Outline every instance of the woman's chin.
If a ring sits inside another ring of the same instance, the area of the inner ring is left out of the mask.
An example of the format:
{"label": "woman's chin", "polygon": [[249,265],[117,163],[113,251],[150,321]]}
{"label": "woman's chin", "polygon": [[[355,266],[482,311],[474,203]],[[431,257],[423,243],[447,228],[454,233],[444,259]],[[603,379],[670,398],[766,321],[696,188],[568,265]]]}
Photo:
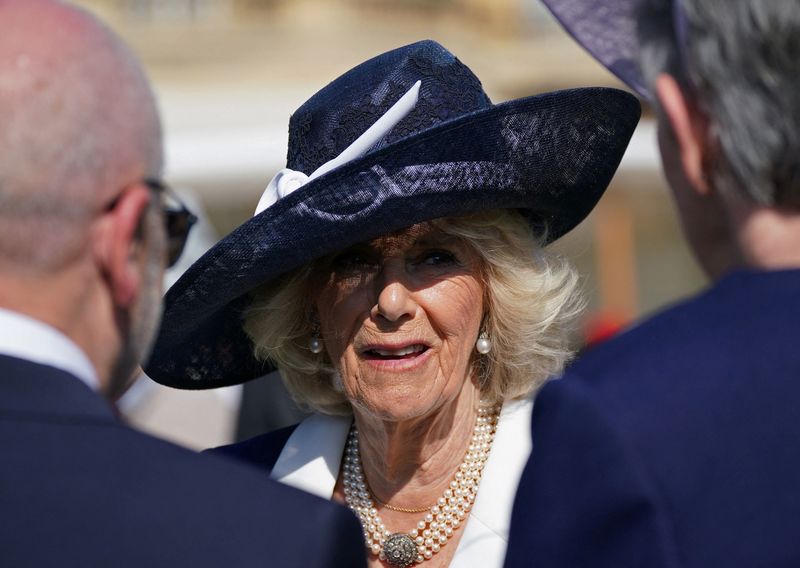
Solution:
{"label": "woman's chin", "polygon": [[389,395],[373,401],[361,401],[356,405],[358,412],[367,418],[381,420],[387,422],[401,422],[412,420],[431,415],[437,412],[443,405],[423,398],[416,394],[407,394],[403,395]]}

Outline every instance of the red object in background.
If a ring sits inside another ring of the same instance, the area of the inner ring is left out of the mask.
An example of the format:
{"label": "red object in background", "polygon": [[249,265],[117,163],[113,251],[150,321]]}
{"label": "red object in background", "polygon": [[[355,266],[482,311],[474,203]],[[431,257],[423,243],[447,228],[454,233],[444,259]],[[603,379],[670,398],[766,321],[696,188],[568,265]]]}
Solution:
{"label": "red object in background", "polygon": [[624,329],[628,323],[627,319],[617,314],[605,312],[599,312],[588,316],[583,327],[584,350],[593,347],[611,338]]}

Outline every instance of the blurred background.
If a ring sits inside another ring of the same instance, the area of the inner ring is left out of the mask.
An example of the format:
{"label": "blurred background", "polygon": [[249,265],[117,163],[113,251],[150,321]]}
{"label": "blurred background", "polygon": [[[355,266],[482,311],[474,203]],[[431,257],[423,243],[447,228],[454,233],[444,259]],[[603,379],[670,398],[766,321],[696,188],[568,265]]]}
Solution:
{"label": "blurred background", "polygon": [[[119,32],[139,54],[156,88],[165,127],[167,157],[165,178],[204,211],[207,223],[195,235],[188,254],[198,256],[206,247],[251,216],[266,183],[285,163],[289,115],[309,97],[340,74],[368,58],[401,45],[428,38],[438,40],[474,71],[494,103],[547,91],[588,85],[623,86],[575,44],[535,0],[76,0],[77,4],[92,10]],[[647,109],[614,182],[594,213],[577,229],[553,246],[577,263],[590,304],[581,332],[581,343],[597,341],[703,285],[703,278],[680,237],[676,215],[659,167],[651,109]],[[171,391],[144,378],[120,402],[121,409],[136,426],[193,448],[210,447],[275,426],[269,420],[258,426],[239,424],[242,388],[205,392]],[[245,406],[262,408],[253,398],[270,397],[276,407],[287,406],[270,392],[244,397]],[[268,377],[258,389],[271,389],[276,377]]]}

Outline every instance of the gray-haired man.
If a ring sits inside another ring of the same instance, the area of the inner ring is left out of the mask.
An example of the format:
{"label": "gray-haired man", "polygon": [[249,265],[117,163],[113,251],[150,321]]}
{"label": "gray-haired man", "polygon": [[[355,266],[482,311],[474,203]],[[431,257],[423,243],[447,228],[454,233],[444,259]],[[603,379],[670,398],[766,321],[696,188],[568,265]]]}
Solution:
{"label": "gray-haired man", "polygon": [[800,394],[800,108],[800,1],[788,0],[544,0],[569,31],[605,65],[652,102],[656,108],[662,161],[689,243],[713,284],[703,293],[647,321],[582,358],[559,380],[544,388],[537,400],[533,425],[533,452],[520,486],[515,506],[507,566],[677,567],[800,566],[800,542],[795,531],[800,514],[800,423],[795,412]]}

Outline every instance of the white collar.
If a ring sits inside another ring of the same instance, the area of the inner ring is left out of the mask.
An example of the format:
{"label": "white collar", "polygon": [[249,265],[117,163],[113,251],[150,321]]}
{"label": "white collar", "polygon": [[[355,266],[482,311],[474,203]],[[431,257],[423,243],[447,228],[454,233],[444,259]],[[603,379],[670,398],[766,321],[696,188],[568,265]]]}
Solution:
{"label": "white collar", "polygon": [[99,382],[95,369],[84,352],[64,334],[49,325],[25,315],[9,310],[0,308],[0,354],[6,355],[53,367],[68,372],[81,380],[94,390],[99,390]]}
{"label": "white collar", "polygon": [[[493,446],[485,467],[477,497],[450,567],[457,568],[502,566],[507,546],[511,512],[518,483],[531,449],[530,425],[531,421],[532,400],[526,400],[507,402],[502,409]],[[300,423],[289,438],[273,468],[271,478],[326,499],[331,499],[341,465],[342,455],[351,422],[351,418],[314,415]]]}
{"label": "white collar", "polygon": [[351,417],[333,416],[314,414],[302,421],[292,433],[283,448],[271,472],[272,478],[283,483],[313,494],[328,500],[332,498],[341,463],[344,446],[352,421]]}

